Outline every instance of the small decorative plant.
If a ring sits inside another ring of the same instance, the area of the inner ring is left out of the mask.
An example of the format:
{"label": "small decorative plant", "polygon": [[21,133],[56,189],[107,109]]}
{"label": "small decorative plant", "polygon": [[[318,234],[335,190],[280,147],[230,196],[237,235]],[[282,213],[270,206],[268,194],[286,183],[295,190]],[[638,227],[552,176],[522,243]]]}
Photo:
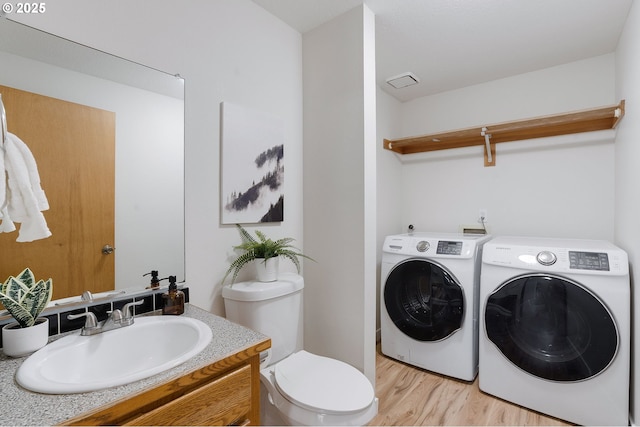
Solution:
{"label": "small decorative plant", "polygon": [[37,318],[51,300],[52,294],[52,279],[36,281],[33,273],[28,267],[16,277],[10,276],[4,283],[0,285],[0,301],[17,322],[21,328],[26,328],[34,325]]}
{"label": "small decorative plant", "polygon": [[243,252],[232,262],[223,279],[223,281],[233,272],[231,284],[234,282],[243,267],[254,260],[261,259],[265,262],[268,258],[282,257],[286,258],[293,262],[298,272],[300,272],[300,262],[299,257],[301,257],[313,260],[313,259],[301,253],[299,249],[290,244],[295,240],[292,238],[285,238],[274,240],[267,238],[265,234],[259,230],[255,231],[256,237],[253,236],[239,224],[236,224],[243,242],[239,245],[233,248]]}

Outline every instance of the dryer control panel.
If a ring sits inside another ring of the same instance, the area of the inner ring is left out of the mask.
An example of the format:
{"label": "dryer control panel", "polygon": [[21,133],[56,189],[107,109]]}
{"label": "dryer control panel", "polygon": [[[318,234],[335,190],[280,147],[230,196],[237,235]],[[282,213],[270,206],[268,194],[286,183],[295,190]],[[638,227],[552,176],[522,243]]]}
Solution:
{"label": "dryer control panel", "polygon": [[503,238],[496,238],[484,246],[483,263],[525,269],[533,269],[541,271],[592,274],[628,275],[628,258],[624,251],[605,242],[598,241],[554,240],[548,241],[523,239],[519,241]]}

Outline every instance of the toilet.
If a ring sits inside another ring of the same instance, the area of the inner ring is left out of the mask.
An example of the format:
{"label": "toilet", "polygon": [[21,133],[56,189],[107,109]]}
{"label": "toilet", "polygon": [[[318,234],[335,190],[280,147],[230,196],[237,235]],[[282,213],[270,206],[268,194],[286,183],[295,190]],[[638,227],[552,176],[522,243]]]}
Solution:
{"label": "toilet", "polygon": [[271,337],[272,347],[261,356],[261,425],[365,425],[377,414],[378,402],[373,387],[364,374],[349,364],[330,358],[313,354],[303,350],[303,308],[302,299],[304,279],[296,274],[282,272],[276,282],[243,282],[224,286],[222,293],[225,304],[227,319]]}

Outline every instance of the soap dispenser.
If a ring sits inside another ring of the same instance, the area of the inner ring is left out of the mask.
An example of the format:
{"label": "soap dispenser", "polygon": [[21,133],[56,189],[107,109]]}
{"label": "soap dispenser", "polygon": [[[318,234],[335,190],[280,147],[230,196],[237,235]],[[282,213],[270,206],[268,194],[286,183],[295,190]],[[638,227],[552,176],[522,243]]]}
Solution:
{"label": "soap dispenser", "polygon": [[143,275],[143,277],[149,275],[151,275],[150,286],[146,288],[148,289],[155,289],[159,288],[160,284],[160,280],[158,278],[158,271],[156,270],[152,270],[152,271]]}
{"label": "soap dispenser", "polygon": [[168,291],[162,295],[163,305],[162,311],[163,315],[180,315],[184,313],[184,305],[185,297],[183,292],[177,289],[176,280],[176,276],[169,276],[169,286]]}

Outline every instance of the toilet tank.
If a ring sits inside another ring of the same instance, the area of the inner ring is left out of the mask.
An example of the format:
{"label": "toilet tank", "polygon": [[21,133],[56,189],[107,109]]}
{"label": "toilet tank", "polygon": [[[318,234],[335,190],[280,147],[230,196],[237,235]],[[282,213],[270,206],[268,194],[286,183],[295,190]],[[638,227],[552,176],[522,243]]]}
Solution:
{"label": "toilet tank", "polygon": [[303,312],[302,293],[304,286],[303,278],[297,274],[287,273],[281,273],[277,281],[271,282],[242,282],[224,286],[222,293],[224,300],[227,319],[263,334],[271,338],[272,343],[270,360],[267,365],[275,363],[293,353],[303,349]]}

